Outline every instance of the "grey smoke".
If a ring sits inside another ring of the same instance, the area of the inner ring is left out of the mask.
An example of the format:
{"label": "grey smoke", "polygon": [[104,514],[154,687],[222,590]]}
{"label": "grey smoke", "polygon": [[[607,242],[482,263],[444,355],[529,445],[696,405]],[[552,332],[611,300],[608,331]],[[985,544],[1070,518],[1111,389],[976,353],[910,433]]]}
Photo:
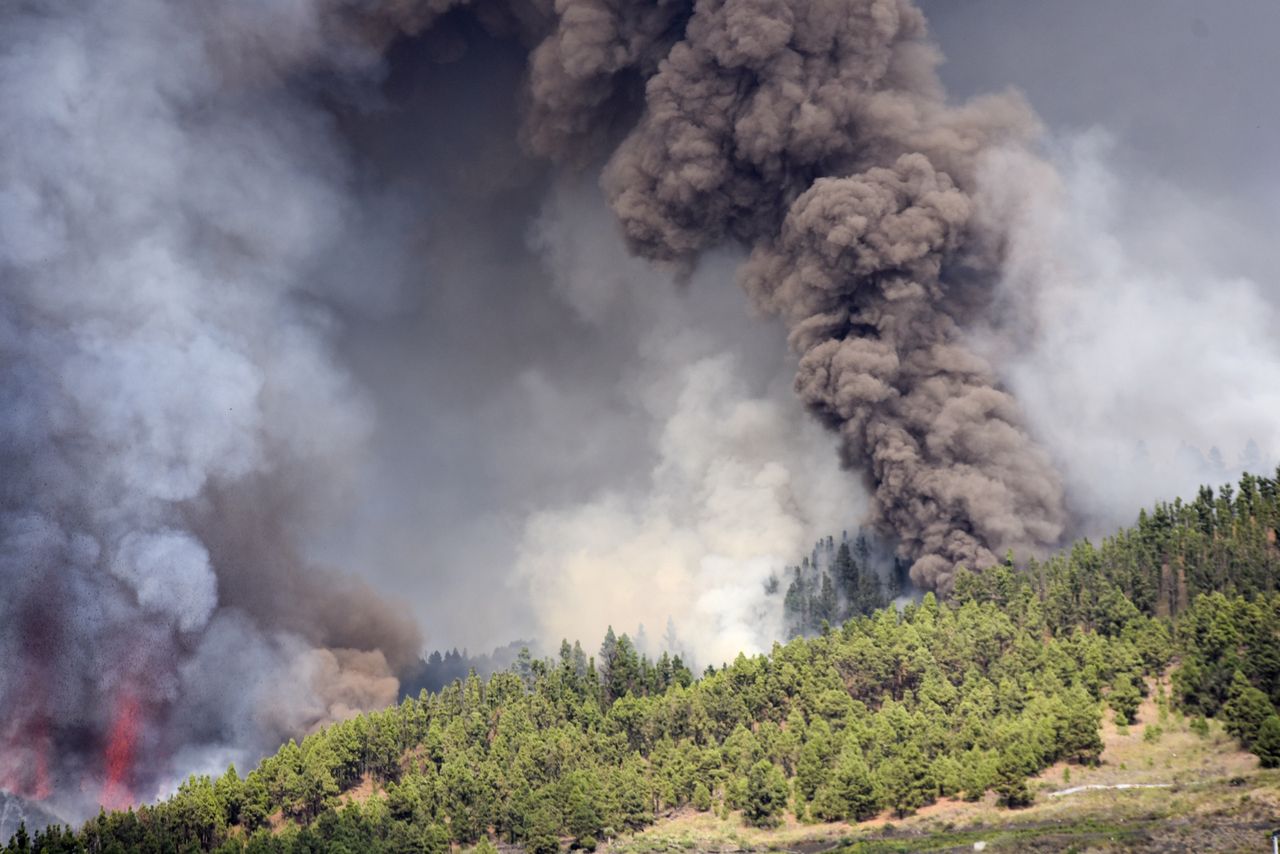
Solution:
{"label": "grey smoke", "polygon": [[1270,83],[1280,72],[1280,58],[1269,47],[1268,33],[1280,23],[1280,7],[1241,0],[1226,0],[1210,9],[1194,0],[1120,4],[1087,0],[1069,6],[1000,0],[923,0],[933,33],[948,55],[940,74],[951,92],[963,98],[1016,82],[1048,127],[1042,150],[1055,174],[1010,153],[992,157],[979,179],[987,210],[1002,215],[1015,244],[1006,262],[999,301],[1017,307],[1001,312],[1013,323],[972,337],[1005,378],[1062,473],[1081,525],[1076,533],[1099,537],[1132,522],[1136,508],[1237,479],[1242,470],[1272,471],[1280,460],[1280,407],[1271,378],[1280,366],[1280,342],[1273,333],[1280,304],[1273,240],[1280,169],[1270,146],[1280,121],[1280,94]]}
{"label": "grey smoke", "polygon": [[[396,607],[364,596],[356,580],[354,605],[323,575],[271,550],[288,549],[290,516],[306,515],[308,482],[341,478],[342,464],[359,456],[369,423],[368,406],[332,357],[332,318],[307,299],[306,261],[343,229],[347,214],[344,163],[326,128],[332,120],[285,80],[302,63],[360,63],[321,35],[319,8],[237,3],[199,10],[128,0],[117,4],[9,4],[0,15],[0,107],[8,129],[0,146],[0,399],[0,577],[5,582],[0,615],[2,786],[42,798],[53,794],[75,813],[99,798],[104,744],[126,696],[140,702],[138,754],[122,785],[145,797],[170,770],[166,758],[192,745],[224,746],[243,704],[260,709],[297,697],[318,711],[256,726],[233,745],[249,755],[328,715],[395,700],[397,686],[385,656],[403,659],[418,652],[416,631]],[[281,508],[263,500],[262,481],[298,488]],[[194,694],[209,700],[198,716],[180,712]],[[262,544],[254,535],[264,527],[284,544]],[[262,678],[302,671],[307,679]]]}
{"label": "grey smoke", "polygon": [[1007,548],[1026,553],[1052,545],[1062,533],[1064,516],[1061,485],[1045,454],[1030,442],[1014,399],[997,387],[991,368],[961,343],[954,312],[945,311],[947,286],[940,279],[941,258],[960,249],[972,206],[968,197],[922,155],[903,155],[892,170],[872,168],[857,178],[821,179],[794,203],[775,247],[756,252],[743,280],[758,303],[789,318],[793,345],[802,354],[796,386],[804,402],[842,434],[846,459],[852,466],[869,459],[881,523],[900,537],[900,551],[913,558],[912,579],[921,586],[945,588],[955,566],[985,567]]}
{"label": "grey smoke", "polygon": [[203,545],[185,532],[167,529],[153,533],[129,531],[121,539],[111,564],[111,571],[134,590],[139,604],[144,610],[156,612],[174,623],[180,631],[187,632],[203,628],[216,605],[215,579],[209,565],[209,556]]}

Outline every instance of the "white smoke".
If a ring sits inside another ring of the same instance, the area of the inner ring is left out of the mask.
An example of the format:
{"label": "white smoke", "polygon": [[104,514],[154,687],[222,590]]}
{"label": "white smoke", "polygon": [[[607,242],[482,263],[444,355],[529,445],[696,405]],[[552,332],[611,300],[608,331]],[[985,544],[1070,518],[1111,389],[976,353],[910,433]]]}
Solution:
{"label": "white smoke", "polygon": [[157,611],[172,619],[181,631],[190,632],[205,626],[217,603],[216,580],[210,566],[208,553],[204,546],[183,531],[164,530],[156,533],[129,532],[122,539],[112,563],[113,573],[130,584],[143,607]]}
{"label": "white smoke", "polygon": [[1213,211],[1171,185],[1120,173],[1112,164],[1113,139],[1100,129],[1057,140],[1051,151],[1056,176],[1041,162],[1007,151],[990,158],[982,176],[985,214],[1005,218],[1013,242],[1003,292],[1006,309],[1017,319],[1013,335],[978,335],[997,362],[1066,477],[1076,511],[1083,514],[1091,533],[1103,533],[1132,522],[1138,509],[1158,500],[1192,496],[1199,484],[1232,481],[1245,469],[1267,474],[1280,458],[1280,339],[1280,313],[1259,283],[1235,274],[1219,259],[1222,227]]}
{"label": "white smoke", "polygon": [[[688,292],[674,291],[664,277],[628,257],[597,197],[560,186],[533,232],[562,295],[584,318],[607,326],[621,316],[650,318],[620,382],[631,405],[628,417],[646,426],[642,444],[625,452],[653,462],[637,483],[606,486],[562,506],[538,509],[525,520],[516,567],[544,639],[599,639],[611,624],[618,633],[674,622],[682,642],[699,663],[719,663],[743,651],[758,652],[783,635],[780,598],[765,594],[766,581],[824,534],[852,526],[866,511],[866,494],[836,462],[835,440],[804,413],[788,387],[786,361],[774,360],[763,374],[742,349],[744,341],[696,320],[698,299],[733,300],[732,259],[714,259],[691,281]],[[579,428],[588,435],[609,426],[588,422]],[[554,386],[553,379],[539,378],[538,386]]]}
{"label": "white smoke", "polygon": [[765,594],[766,581],[823,532],[848,527],[862,508],[849,478],[833,464],[834,449],[802,415],[772,399],[749,396],[730,356],[718,353],[680,364],[645,365],[654,372],[643,391],[652,419],[661,427],[655,443],[660,458],[645,489],[629,494],[605,491],[578,505],[536,512],[527,522],[517,571],[526,579],[545,638],[598,638],[609,624],[629,632],[639,625],[662,626],[670,617],[700,662],[721,662],[741,652],[759,652],[783,634],[778,599]]}
{"label": "white smoke", "polygon": [[[0,752],[24,758],[0,785],[54,799],[72,814],[92,808],[101,794],[102,741],[123,696],[139,702],[138,752],[122,786],[145,786],[170,770],[166,763],[177,749],[251,756],[274,745],[284,731],[240,724],[236,694],[333,710],[394,697],[385,660],[370,689],[345,690],[378,666],[321,637],[341,619],[309,610],[313,577],[285,560],[262,560],[267,541],[248,524],[287,514],[248,494],[255,483],[311,472],[317,480],[338,481],[346,462],[361,457],[369,427],[368,409],[332,353],[333,317],[312,298],[309,268],[348,223],[347,175],[327,111],[285,83],[282,73],[302,58],[354,67],[358,59],[325,49],[321,5],[296,2],[278,16],[262,4],[237,2],[204,7],[124,0],[107,4],[5,4],[0,15],[0,264],[0,520],[0,657],[11,664],[0,684]],[[316,656],[330,656],[309,680],[286,677]],[[169,713],[195,694],[204,697],[198,712]],[[272,542],[287,541],[287,519],[280,518]],[[288,508],[299,513],[308,493],[299,489]],[[195,669],[213,690],[203,691],[187,678]]]}

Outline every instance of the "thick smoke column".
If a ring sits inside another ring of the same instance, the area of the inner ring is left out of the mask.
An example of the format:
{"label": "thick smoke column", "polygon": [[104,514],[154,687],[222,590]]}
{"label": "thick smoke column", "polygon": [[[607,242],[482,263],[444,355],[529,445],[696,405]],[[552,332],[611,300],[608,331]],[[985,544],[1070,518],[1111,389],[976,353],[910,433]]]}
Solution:
{"label": "thick smoke column", "polygon": [[901,550],[914,559],[911,576],[918,585],[945,588],[955,565],[989,566],[1004,549],[1031,550],[1053,544],[1063,531],[1062,489],[1046,457],[1025,434],[1015,401],[996,386],[989,366],[962,345],[954,307],[940,274],[944,257],[958,251],[972,206],[969,198],[921,154],[902,155],[892,169],[873,168],[853,178],[821,179],[792,205],[775,245],[756,251],[744,274],[745,284],[759,304],[788,318],[793,346],[802,354],[796,388],[808,406],[841,433],[848,462],[869,461],[882,524],[901,538]]}
{"label": "thick smoke column", "polygon": [[1061,485],[1047,457],[1025,433],[1015,401],[997,386],[991,368],[964,345],[961,325],[984,305],[999,278],[999,234],[985,234],[975,221],[971,186],[980,156],[998,146],[1017,146],[1035,130],[1034,119],[1014,96],[988,98],[957,109],[947,107],[934,72],[939,56],[925,37],[924,18],[909,2],[728,2],[698,2],[681,41],[673,46],[646,87],[645,114],[609,163],[604,183],[632,247],[648,257],[686,264],[707,247],[732,239],[754,247],[741,279],[758,307],[784,317],[801,360],[796,386],[805,404],[842,435],[846,463],[869,473],[880,523],[899,538],[917,584],[946,589],[956,565],[986,566],[1006,549],[1039,550],[1059,540],[1066,520]]}
{"label": "thick smoke column", "polygon": [[1005,550],[1040,551],[1059,541],[1067,521],[1060,478],[1026,431],[1016,403],[996,382],[993,369],[963,341],[964,322],[982,312],[1000,280],[1002,235],[975,213],[976,175],[985,154],[1025,144],[1039,128],[1028,108],[1014,95],[987,97],[958,108],[948,106],[934,70],[941,57],[927,38],[924,16],[909,0],[707,0],[693,4],[566,3],[532,55],[525,137],[535,152],[574,161],[629,110],[627,82],[645,79],[641,116],[610,157],[602,183],[633,251],[686,270],[704,250],[735,241],[753,250],[742,281],[757,307],[785,318],[801,362],[795,385],[805,403],[843,437],[845,463],[866,473],[874,491],[876,520],[899,540],[916,584],[946,590],[956,566],[987,567]]}
{"label": "thick smoke column", "polygon": [[337,285],[320,268],[328,247],[367,227],[341,122],[377,107],[382,54],[400,39],[423,39],[443,60],[456,53],[464,22],[530,50],[521,141],[534,153],[573,169],[606,161],[601,182],[632,250],[687,275],[703,252],[727,244],[751,251],[741,279],[758,307],[784,318],[801,361],[797,385],[804,402],[842,437],[845,463],[868,475],[879,522],[899,538],[919,583],[944,589],[956,564],[986,565],[1004,548],[1033,549],[1056,541],[1064,524],[1061,490],[1045,456],[1025,434],[1016,405],[962,338],[966,323],[983,312],[1001,261],[1002,235],[978,214],[972,182],[985,152],[1024,145],[1036,124],[1016,97],[987,98],[955,109],[944,102],[922,16],[907,0],[743,0],[641,3],[619,0],[310,2],[181,4],[123,0],[109,3],[8,3],[0,15],[0,277],[0,656],[0,786],[42,798],[55,790],[83,803],[145,795],[169,757],[180,771],[222,758],[228,744],[255,749],[329,719],[395,699],[395,671],[419,651],[415,627],[357,582],[308,561],[298,532],[319,525],[365,457],[373,409],[338,355],[343,311],[357,311],[366,296],[360,271]]}
{"label": "thick smoke column", "polygon": [[357,581],[340,585],[292,552],[289,525],[308,505],[302,498],[357,457],[368,419],[366,408],[328,352],[329,318],[305,296],[307,259],[342,227],[343,165],[323,133],[327,117],[290,92],[287,76],[299,65],[362,63],[355,45],[331,42],[313,9],[249,3],[190,6],[125,0],[119,3],[6,4],[0,15],[0,107],[7,129],[0,143],[0,654],[0,787],[34,798],[54,797],[73,813],[104,800],[116,805],[153,794],[175,755],[178,773],[227,758],[227,748],[253,753],[332,717],[395,700],[394,667],[418,654],[418,632],[400,611],[377,602]]}

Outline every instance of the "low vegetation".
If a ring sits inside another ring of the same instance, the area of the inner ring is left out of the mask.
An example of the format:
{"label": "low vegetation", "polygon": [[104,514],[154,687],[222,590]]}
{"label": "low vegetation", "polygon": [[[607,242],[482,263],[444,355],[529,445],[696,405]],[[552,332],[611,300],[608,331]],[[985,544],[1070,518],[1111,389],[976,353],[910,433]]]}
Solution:
{"label": "low vegetation", "polygon": [[[928,850],[899,847],[885,821],[918,822],[941,805],[1008,816],[1008,809],[1078,810],[1097,790],[1048,799],[1045,784],[1107,785],[1104,773],[1129,764],[1104,755],[1132,742],[1153,749],[1165,739],[1228,739],[1254,751],[1265,768],[1280,763],[1280,620],[1279,473],[1142,513],[1137,526],[1095,546],[1085,541],[1051,560],[960,575],[950,596],[865,615],[694,677],[677,657],[650,661],[611,632],[595,658],[566,642],[556,659],[520,661],[485,681],[473,675],[380,712],[355,717],[285,746],[243,778],[232,768],[219,778],[191,777],[163,804],[101,815],[77,831],[62,828],[10,841],[9,851],[433,851],[510,842],[535,853],[641,845],[657,820],[720,823],[743,833],[785,834],[821,824],[871,822],[845,843],[857,850]],[[1134,800],[1185,798],[1195,782],[1164,778],[1153,765],[1151,781],[1179,789],[1136,791]],[[935,828],[955,848],[981,829]]]}

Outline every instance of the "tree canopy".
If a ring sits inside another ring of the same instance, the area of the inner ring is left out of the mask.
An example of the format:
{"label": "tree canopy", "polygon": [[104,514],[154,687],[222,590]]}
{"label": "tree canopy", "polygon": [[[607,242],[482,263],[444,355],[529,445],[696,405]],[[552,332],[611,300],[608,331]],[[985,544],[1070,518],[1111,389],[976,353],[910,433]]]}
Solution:
{"label": "tree canopy", "polygon": [[[596,658],[566,641],[554,660],[517,656],[513,666],[483,679],[474,672],[382,711],[359,715],[287,744],[243,777],[233,766],[216,778],[194,775],[161,804],[101,814],[77,830],[60,827],[13,837],[6,850],[50,852],[115,851],[432,851],[504,841],[538,852],[557,852],[565,839],[580,848],[644,827],[669,807],[738,810],[745,822],[769,827],[790,812],[823,819],[861,820],[887,810],[903,816],[947,794],[975,798],[991,790],[1010,808],[1030,800],[1026,779],[1055,762],[1095,763],[1102,749],[1098,731],[1104,705],[1131,721],[1148,680],[1174,663],[1172,701],[1192,715],[1222,716],[1227,728],[1272,765],[1280,760],[1280,615],[1277,480],[1247,476],[1237,489],[1203,490],[1194,503],[1162,505],[1097,548],[1086,541],[1048,560],[960,574],[950,596],[861,612],[815,636],[776,644],[767,655],[745,655],[696,679],[678,655],[649,660],[627,636],[609,631]],[[830,582],[838,610],[864,582],[857,544],[831,542]]]}

